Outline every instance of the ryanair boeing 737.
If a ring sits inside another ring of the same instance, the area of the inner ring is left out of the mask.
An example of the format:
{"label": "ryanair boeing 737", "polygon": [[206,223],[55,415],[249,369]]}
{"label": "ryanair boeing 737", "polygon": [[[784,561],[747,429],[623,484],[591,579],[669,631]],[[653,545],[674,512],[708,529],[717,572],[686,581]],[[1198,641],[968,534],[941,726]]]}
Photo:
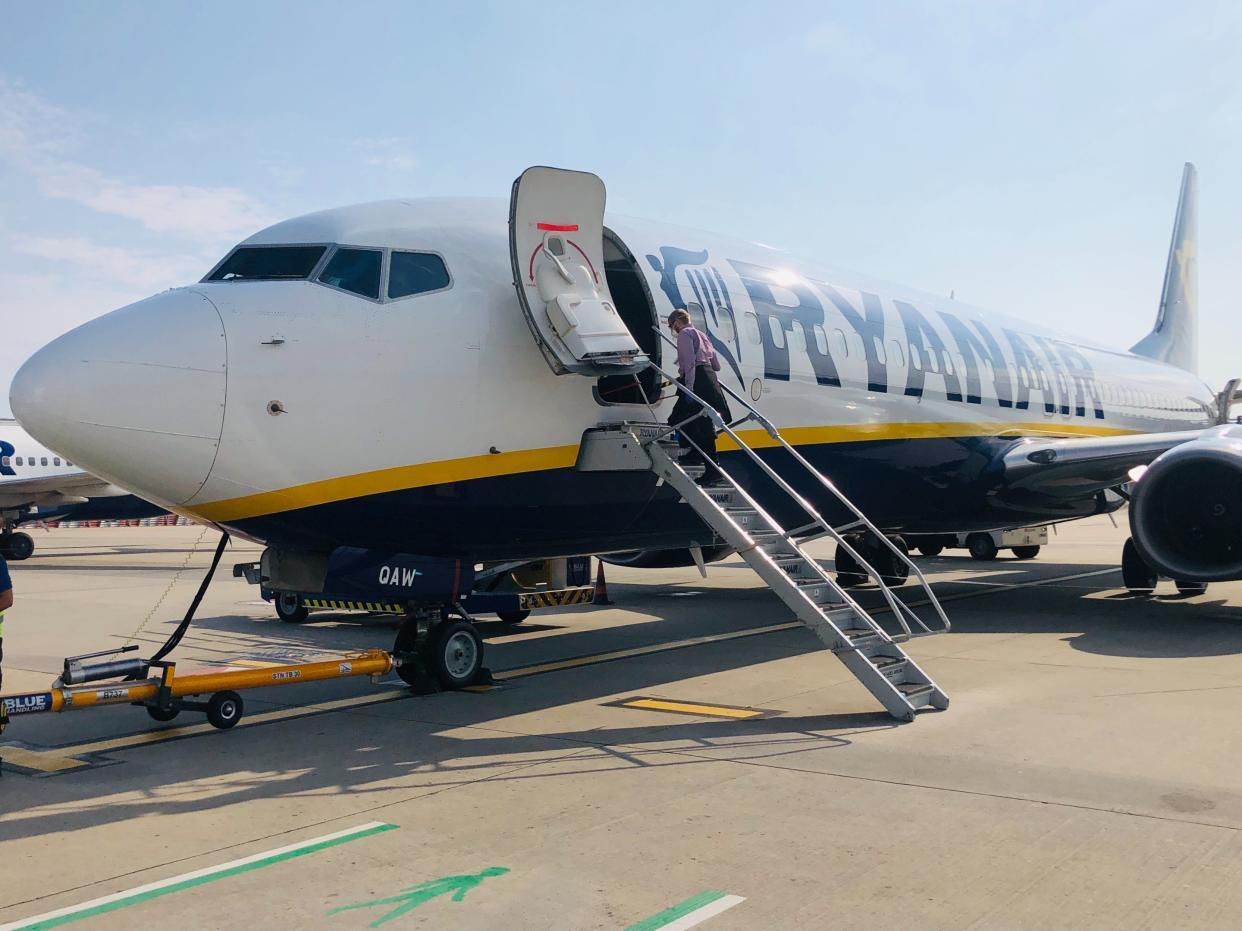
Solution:
{"label": "ryanair boeing 737", "polygon": [[[1115,509],[1133,489],[1127,583],[1160,574],[1192,582],[1242,578],[1242,429],[1228,426],[1232,387],[1218,395],[1196,374],[1196,170],[1186,165],[1158,316],[1153,330],[1128,352],[1101,346],[977,307],[875,281],[750,242],[604,213],[604,184],[592,174],[532,167],[515,182],[510,201],[475,199],[394,200],[328,210],[275,224],[239,244],[200,281],[117,310],[56,339],[26,362],[11,385],[11,408],[34,436],[91,471],[187,516],[268,544],[271,576],[314,585],[331,551],[346,546],[476,561],[629,551],[669,564],[702,553],[747,552],[773,531],[787,542],[827,526],[851,545],[843,557],[855,574],[874,562],[902,574],[886,535],[1011,528],[1068,520]],[[720,448],[731,492],[714,496],[721,518],[682,483],[658,433],[673,404],[666,380],[675,355],[658,329],[675,307],[686,307],[716,349],[739,418]]]}

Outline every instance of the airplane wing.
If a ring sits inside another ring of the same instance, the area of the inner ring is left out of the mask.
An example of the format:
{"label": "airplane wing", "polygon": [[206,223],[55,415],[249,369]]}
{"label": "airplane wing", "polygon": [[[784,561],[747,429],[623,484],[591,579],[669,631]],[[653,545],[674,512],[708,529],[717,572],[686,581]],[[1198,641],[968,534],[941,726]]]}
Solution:
{"label": "airplane wing", "polygon": [[123,492],[98,477],[84,471],[70,474],[26,477],[0,478],[0,506],[16,506],[37,502],[42,498],[54,495],[64,495],[68,497],[88,497],[107,496]]}
{"label": "airplane wing", "polygon": [[1215,426],[1196,430],[1106,437],[1090,437],[1052,440],[1026,439],[1018,442],[1002,457],[1004,485],[1012,488],[1037,487],[1043,493],[1067,497],[1080,497],[1130,481],[1129,473],[1134,467],[1146,465],[1171,448],[1189,442],[1216,437],[1232,427]]}

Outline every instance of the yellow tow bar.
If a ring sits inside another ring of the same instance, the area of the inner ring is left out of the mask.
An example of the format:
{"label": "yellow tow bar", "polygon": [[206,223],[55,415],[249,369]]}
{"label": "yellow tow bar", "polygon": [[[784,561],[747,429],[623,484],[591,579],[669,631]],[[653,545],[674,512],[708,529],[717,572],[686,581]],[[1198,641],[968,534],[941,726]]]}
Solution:
{"label": "yellow tow bar", "polygon": [[[182,710],[204,711],[210,723],[221,730],[231,728],[241,719],[243,704],[237,690],[361,676],[379,677],[391,671],[395,665],[393,655],[384,650],[371,650],[330,660],[251,669],[214,671],[177,676],[175,662],[162,662],[153,664],[161,673],[159,678],[85,685],[55,685],[47,691],[0,696],[0,700],[11,716],[50,712],[63,712],[124,703],[144,705],[155,720],[169,721]],[[195,700],[200,696],[209,696],[206,701]]]}

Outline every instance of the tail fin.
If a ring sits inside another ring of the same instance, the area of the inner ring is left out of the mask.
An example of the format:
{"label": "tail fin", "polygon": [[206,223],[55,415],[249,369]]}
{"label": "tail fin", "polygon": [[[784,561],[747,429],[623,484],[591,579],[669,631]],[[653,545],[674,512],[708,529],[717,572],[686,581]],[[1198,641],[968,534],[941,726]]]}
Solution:
{"label": "tail fin", "polygon": [[1189,161],[1185,166],[1158,314],[1153,330],[1130,350],[1134,353],[1162,361],[1196,373],[1198,364],[1197,242],[1197,169]]}

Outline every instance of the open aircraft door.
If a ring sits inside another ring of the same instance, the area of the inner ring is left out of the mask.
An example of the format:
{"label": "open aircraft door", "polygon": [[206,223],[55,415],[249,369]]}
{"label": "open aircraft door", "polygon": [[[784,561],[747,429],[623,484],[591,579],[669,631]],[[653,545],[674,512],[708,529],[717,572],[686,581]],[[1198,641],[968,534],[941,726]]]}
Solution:
{"label": "open aircraft door", "polygon": [[513,184],[510,209],[510,247],[515,286],[530,328],[555,374],[575,373],[596,376],[642,371],[649,362],[618,313],[604,274],[603,249],[603,219],[606,195],[604,183],[595,174],[545,167],[530,167]]}

